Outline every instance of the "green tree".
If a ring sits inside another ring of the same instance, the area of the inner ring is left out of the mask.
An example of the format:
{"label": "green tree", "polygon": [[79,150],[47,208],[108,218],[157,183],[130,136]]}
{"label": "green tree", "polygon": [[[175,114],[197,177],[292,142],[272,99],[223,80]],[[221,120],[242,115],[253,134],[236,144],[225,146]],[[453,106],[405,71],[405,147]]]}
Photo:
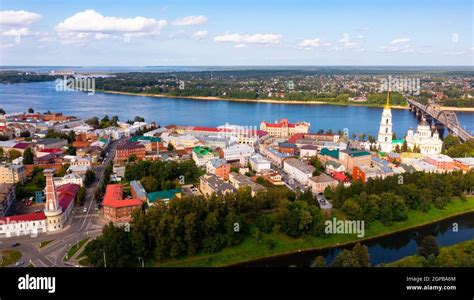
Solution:
{"label": "green tree", "polygon": [[153,192],[158,190],[158,186],[159,184],[157,180],[153,177],[151,176],[147,176],[140,179],[140,182],[143,186],[147,192]]}
{"label": "green tree", "polygon": [[28,111],[28,113],[33,114],[34,113],[34,109],[33,108],[29,108]]}
{"label": "green tree", "polygon": [[333,267],[361,267],[358,259],[355,254],[352,251],[345,249],[338,254],[331,265]]}
{"label": "green tree", "polygon": [[10,162],[22,156],[21,152],[20,152],[17,150],[11,149],[13,150],[9,150],[8,155],[8,159]]}
{"label": "green tree", "polygon": [[26,165],[30,165],[34,163],[34,155],[32,149],[29,147],[27,147],[24,152],[23,155],[23,164]]}
{"label": "green tree", "polygon": [[363,267],[370,267],[370,258],[368,250],[368,247],[359,243],[357,243],[354,247],[352,251],[358,261],[360,266]]}
{"label": "green tree", "polygon": [[427,258],[431,255],[438,256],[440,251],[435,237],[431,235],[428,235],[422,239],[421,243],[417,250],[419,255],[423,256],[423,257]]}
{"label": "green tree", "polygon": [[[96,176],[94,171],[89,169],[89,170],[86,171],[84,181],[85,186],[88,186],[94,182],[96,178]],[[106,176],[105,172],[104,171],[104,177],[107,178],[110,176]]]}
{"label": "green tree", "polygon": [[311,265],[311,267],[326,267],[326,259],[322,256],[317,256]]}

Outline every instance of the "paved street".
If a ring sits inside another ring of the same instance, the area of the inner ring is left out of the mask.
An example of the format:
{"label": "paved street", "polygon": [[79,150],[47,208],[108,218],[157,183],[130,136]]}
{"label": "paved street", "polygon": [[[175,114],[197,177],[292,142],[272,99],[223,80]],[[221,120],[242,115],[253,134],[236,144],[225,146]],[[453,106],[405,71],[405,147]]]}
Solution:
{"label": "paved street", "polygon": [[[87,237],[94,238],[101,234],[103,225],[99,219],[99,214],[95,207],[96,203],[94,196],[96,190],[103,180],[103,176],[105,168],[113,159],[116,147],[119,141],[112,141],[107,149],[107,155],[104,163],[97,166],[93,167],[96,177],[95,181],[87,188],[84,205],[85,206],[75,207],[64,229],[51,233],[40,233],[37,237],[25,236],[6,238],[0,239],[0,250],[13,249],[23,252],[21,260],[26,263],[21,267],[25,267],[31,263],[37,267],[70,267],[70,264],[65,263],[63,259],[70,247]],[[39,249],[40,242],[52,240],[54,241]],[[16,243],[21,243],[16,247],[11,246]],[[84,208],[87,208],[87,212],[83,212]]]}

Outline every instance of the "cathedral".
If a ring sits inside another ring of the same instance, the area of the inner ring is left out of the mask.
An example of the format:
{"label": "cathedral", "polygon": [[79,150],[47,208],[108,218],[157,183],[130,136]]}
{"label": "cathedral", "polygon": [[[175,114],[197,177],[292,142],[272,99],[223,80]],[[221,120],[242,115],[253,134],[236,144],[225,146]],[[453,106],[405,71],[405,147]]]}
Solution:
{"label": "cathedral", "polygon": [[415,134],[412,128],[408,130],[406,138],[407,147],[412,151],[415,147],[419,149],[421,154],[437,154],[441,153],[442,142],[436,129],[434,131],[430,128],[430,124],[426,120],[424,116],[418,126]]}
{"label": "cathedral", "polygon": [[389,102],[390,100],[390,93],[388,90],[387,97],[387,101],[382,114],[379,131],[378,134],[378,138],[377,143],[380,151],[387,153],[392,152],[393,145],[392,144],[392,118],[390,106]]}

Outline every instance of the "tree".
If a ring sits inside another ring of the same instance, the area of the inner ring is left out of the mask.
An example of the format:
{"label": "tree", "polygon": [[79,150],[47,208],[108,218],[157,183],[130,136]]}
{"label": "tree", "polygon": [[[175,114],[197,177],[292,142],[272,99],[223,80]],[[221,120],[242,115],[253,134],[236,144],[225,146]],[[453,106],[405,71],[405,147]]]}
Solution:
{"label": "tree", "polygon": [[70,145],[66,151],[66,154],[69,155],[76,155],[76,149],[77,151],[76,147]]}
{"label": "tree", "polygon": [[135,122],[145,122],[145,118],[139,116],[135,116],[134,121]]}
{"label": "tree", "polygon": [[431,235],[428,235],[422,239],[420,246],[418,248],[418,254],[426,258],[427,258],[431,255],[438,256],[440,251],[435,237]]}
{"label": "tree", "polygon": [[32,149],[29,147],[27,147],[24,152],[23,155],[23,165],[30,165],[34,163],[34,155]]}
{"label": "tree", "polygon": [[148,193],[153,192],[158,190],[158,186],[159,184],[157,180],[153,177],[151,176],[147,176],[140,179],[140,182]]}
{"label": "tree", "polygon": [[22,156],[21,152],[17,151],[19,150],[9,150],[8,154],[8,158],[10,162]]}
{"label": "tree", "polygon": [[99,121],[98,117],[93,117],[91,118],[86,120],[85,123],[95,128],[98,128],[99,126]]}
{"label": "tree", "polygon": [[312,156],[310,160],[311,164],[315,169],[314,173],[313,171],[313,176],[317,176],[321,174],[324,170],[325,169],[321,162],[320,161],[317,157],[318,156]]}
{"label": "tree", "polygon": [[322,256],[317,256],[314,261],[311,265],[311,267],[326,267],[326,259]]}
{"label": "tree", "polygon": [[33,114],[34,113],[34,109],[33,108],[29,108],[28,111],[28,113]]}
{"label": "tree", "polygon": [[332,188],[328,186],[324,189],[324,197],[329,200],[333,198],[334,197],[334,193]]}
{"label": "tree", "polygon": [[167,151],[170,152],[174,150],[174,148],[173,144],[169,143],[168,142]]}
{"label": "tree", "polygon": [[271,232],[273,228],[274,224],[274,220],[272,216],[268,214],[264,214],[259,216],[258,216],[255,221],[255,224],[258,229],[262,232],[267,234]]}
{"label": "tree", "polygon": [[86,189],[85,187],[81,187],[78,192],[77,196],[77,200],[78,204],[82,205],[84,202],[86,194]]}
{"label": "tree", "polygon": [[0,114],[6,114],[6,111],[2,108],[0,108]]}
{"label": "tree", "polygon": [[[94,182],[96,178],[95,172],[92,170],[87,170],[85,174],[84,182],[85,186],[88,186]],[[105,177],[105,173],[104,171],[104,175]]]}
{"label": "tree", "polygon": [[331,265],[333,267],[360,267],[360,264],[358,259],[355,254],[352,251],[345,249],[338,254]]}
{"label": "tree", "polygon": [[1,159],[4,155],[4,151],[2,147],[0,147],[0,161]]}
{"label": "tree", "polygon": [[359,243],[357,243],[354,247],[352,251],[353,251],[353,253],[357,259],[361,267],[370,267],[370,258],[368,250],[368,247]]}

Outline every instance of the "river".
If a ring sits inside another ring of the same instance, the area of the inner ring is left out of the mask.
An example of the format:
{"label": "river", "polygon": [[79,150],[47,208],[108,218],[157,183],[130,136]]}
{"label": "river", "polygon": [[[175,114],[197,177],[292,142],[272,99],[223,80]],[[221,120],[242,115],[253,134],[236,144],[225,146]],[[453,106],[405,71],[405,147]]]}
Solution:
{"label": "river", "polygon": [[[154,121],[163,125],[171,124],[182,125],[217,126],[227,123],[248,126],[258,126],[262,120],[271,121],[287,118],[291,122],[306,121],[311,123],[311,131],[316,131],[320,129],[337,131],[348,127],[350,136],[354,133],[363,133],[377,135],[382,109],[378,108],[358,106],[284,104],[264,103],[251,103],[224,101],[195,100],[176,98],[160,98],[98,93],[91,95],[80,92],[60,92],[56,91],[54,82],[41,82],[38,83],[0,84],[0,107],[4,109],[9,113],[26,111],[30,107],[42,112],[51,111],[87,118],[94,116],[103,117],[106,113],[110,116],[117,115],[123,121],[142,115],[149,122]],[[400,136],[404,136],[409,127],[416,128],[417,122],[415,117],[409,110],[392,109],[393,130]],[[474,113],[462,112],[457,112],[458,118],[463,126],[469,131],[474,132]]]}
{"label": "river", "polygon": [[[436,237],[439,246],[447,246],[474,239],[474,213],[470,213],[457,216],[434,223],[421,227],[370,240],[362,243],[368,247],[372,267],[382,263],[392,262],[407,256],[416,254],[417,248],[422,238],[428,235],[432,235]],[[293,265],[300,267],[309,267],[317,256],[321,255],[325,257],[327,264],[330,264],[342,249],[351,249],[353,245],[342,247],[337,247],[320,250],[309,251],[272,257],[241,264],[238,266],[249,267],[286,267]],[[458,231],[453,230],[455,222],[458,227]]]}

